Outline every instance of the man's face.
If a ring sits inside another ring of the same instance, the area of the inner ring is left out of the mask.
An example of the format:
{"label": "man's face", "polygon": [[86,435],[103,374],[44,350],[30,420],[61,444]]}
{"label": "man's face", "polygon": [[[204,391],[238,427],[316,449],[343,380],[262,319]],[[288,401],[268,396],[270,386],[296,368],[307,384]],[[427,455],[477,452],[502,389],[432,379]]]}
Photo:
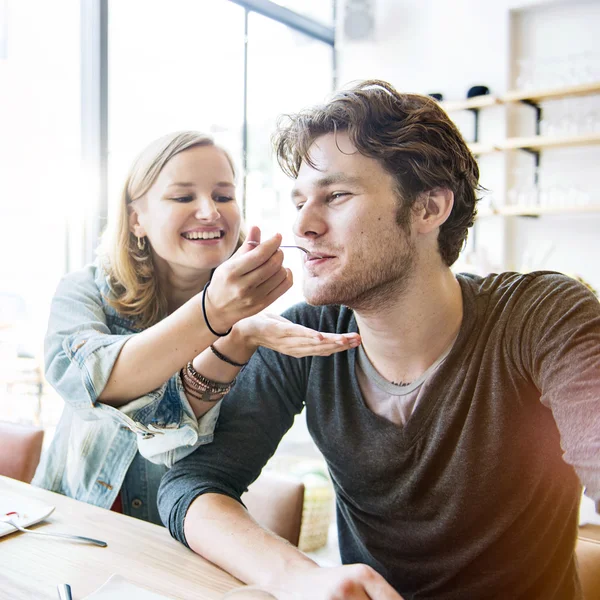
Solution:
{"label": "man's face", "polygon": [[326,258],[304,261],[304,294],[308,302],[315,305],[342,304],[356,309],[369,310],[380,308],[404,290],[414,270],[415,250],[411,236],[398,224],[399,200],[394,179],[377,160],[360,155],[345,132],[325,135],[316,139],[309,152],[316,169],[305,162],[301,165],[292,196],[298,212],[294,227],[296,243]]}

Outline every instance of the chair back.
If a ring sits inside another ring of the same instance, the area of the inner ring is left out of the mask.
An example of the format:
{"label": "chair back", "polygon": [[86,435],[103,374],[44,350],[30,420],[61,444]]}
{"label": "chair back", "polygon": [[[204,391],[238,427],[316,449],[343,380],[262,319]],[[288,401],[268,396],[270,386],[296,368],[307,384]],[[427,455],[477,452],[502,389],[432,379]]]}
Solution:
{"label": "chair back", "polygon": [[23,482],[30,483],[34,475],[40,459],[44,434],[44,430],[38,427],[12,423],[0,422],[0,474]]}
{"label": "chair back", "polygon": [[263,472],[257,480],[251,485],[246,493],[242,495],[242,500],[251,515],[260,525],[297,546],[299,542],[305,489],[304,484],[296,479],[272,472]]}
{"label": "chair back", "polygon": [[576,551],[579,573],[583,591],[583,596],[584,600],[596,600],[600,599],[600,526],[596,525],[586,525],[579,528],[579,534],[577,542]]}

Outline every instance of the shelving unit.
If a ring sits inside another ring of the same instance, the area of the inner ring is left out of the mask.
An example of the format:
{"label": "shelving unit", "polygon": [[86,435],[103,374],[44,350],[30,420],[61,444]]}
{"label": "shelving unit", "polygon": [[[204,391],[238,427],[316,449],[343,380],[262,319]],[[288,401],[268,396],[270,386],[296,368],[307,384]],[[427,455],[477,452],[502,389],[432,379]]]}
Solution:
{"label": "shelving unit", "polygon": [[538,90],[521,91],[517,90],[508,92],[498,99],[497,102],[502,103],[507,103],[527,101],[538,103],[545,100],[552,100],[570,97],[582,96],[600,93],[600,82],[591,83]]}
{"label": "shelving unit", "polygon": [[441,102],[441,106],[447,112],[454,112],[464,110],[470,110],[483,108],[495,105],[500,102],[499,98],[491,95],[483,95],[460,101]]}
{"label": "shelving unit", "polygon": [[[561,136],[540,136],[540,125],[542,111],[541,102],[571,97],[578,97],[600,93],[600,82],[536,90],[518,90],[510,91],[500,96],[485,95],[460,101],[441,102],[441,107],[448,112],[468,110],[475,114],[475,141],[468,144],[472,153],[477,156],[513,150],[522,150],[534,155],[536,167],[540,165],[540,153],[547,149],[600,145],[600,132]],[[483,143],[478,140],[479,111],[487,107],[517,103],[526,104],[536,111],[536,135],[527,137],[512,137],[492,143]],[[481,211],[478,218],[493,216],[536,216],[558,214],[600,213],[600,204],[596,205],[565,207],[553,207],[547,206],[531,207],[507,205],[490,210]],[[538,172],[536,168],[534,179],[537,183]]]}
{"label": "shelving unit", "polygon": [[515,90],[507,92],[501,96],[487,95],[483,95],[468,99],[455,101],[444,101],[439,104],[446,112],[455,112],[465,110],[479,109],[501,104],[509,104],[517,102],[530,102],[537,103],[547,100],[554,100],[569,97],[578,97],[600,93],[600,80],[599,82],[589,83],[570,86],[564,86],[539,90]]}
{"label": "shelving unit", "polygon": [[539,206],[535,207],[529,206],[507,205],[492,209],[487,209],[479,211],[478,215],[478,219],[496,216],[531,216],[576,214],[595,213],[600,213],[600,204],[595,205],[575,206]]}
{"label": "shelving unit", "polygon": [[491,154],[498,151],[500,149],[495,146],[491,144],[486,144],[476,142],[467,144],[473,155]]}
{"label": "shelving unit", "polygon": [[513,205],[504,206],[499,210],[499,214],[506,216],[536,216],[547,215],[595,213],[600,212],[600,204],[598,205],[574,206],[543,206],[533,207]]}
{"label": "shelving unit", "polygon": [[479,114],[481,109],[492,106],[498,103],[498,99],[494,96],[490,95],[481,95],[461,101],[448,102],[444,102],[440,105],[448,112],[451,112],[467,110],[473,113],[474,117],[474,139],[472,145],[477,149],[472,149],[473,154],[482,154],[495,151],[495,147],[488,145],[483,145],[479,146]]}
{"label": "shelving unit", "polygon": [[540,151],[544,149],[594,145],[600,144],[600,133],[594,133],[590,134],[586,134],[566,136],[533,136],[527,137],[509,138],[501,142],[497,143],[496,147],[500,150],[518,149]]}

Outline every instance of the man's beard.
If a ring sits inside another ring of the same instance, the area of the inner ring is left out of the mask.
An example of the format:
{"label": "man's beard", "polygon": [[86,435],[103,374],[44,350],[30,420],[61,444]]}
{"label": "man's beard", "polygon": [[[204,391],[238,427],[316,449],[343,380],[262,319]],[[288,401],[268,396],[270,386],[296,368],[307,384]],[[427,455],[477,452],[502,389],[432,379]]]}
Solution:
{"label": "man's beard", "polygon": [[344,305],[363,313],[382,310],[394,303],[399,297],[404,294],[415,271],[416,257],[416,252],[414,244],[408,237],[404,237],[398,242],[403,245],[402,251],[389,252],[389,247],[385,248],[375,261],[366,259],[365,254],[373,252],[362,253],[354,257],[355,264],[363,264],[365,268],[349,273],[344,273],[341,280],[333,280],[327,281],[327,276],[323,277],[324,281],[312,294],[305,281],[305,294],[307,302],[312,305]]}

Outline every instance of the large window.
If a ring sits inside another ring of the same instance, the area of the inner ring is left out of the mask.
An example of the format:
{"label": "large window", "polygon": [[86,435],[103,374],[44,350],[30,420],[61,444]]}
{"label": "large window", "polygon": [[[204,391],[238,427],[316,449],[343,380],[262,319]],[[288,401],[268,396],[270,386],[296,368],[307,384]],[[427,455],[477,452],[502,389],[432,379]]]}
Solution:
{"label": "large window", "polygon": [[36,321],[44,319],[49,287],[53,288],[68,263],[66,232],[78,225],[79,206],[85,202],[85,191],[79,188],[79,96],[80,92],[79,51],[79,4],[76,0],[66,1],[56,4],[14,0],[2,3],[0,28],[3,32],[2,53],[0,57],[0,279],[0,290],[22,296]]}
{"label": "large window", "polygon": [[[239,172],[238,183],[247,223],[259,225],[266,236],[279,230],[289,241],[294,216],[290,199],[291,182],[281,173],[272,156],[270,140],[278,115],[294,111],[323,100],[333,89],[333,46],[252,10],[253,3],[212,0],[201,2],[197,0],[111,0],[109,4],[108,117],[108,140],[109,210],[118,201],[126,172],[136,154],[152,139],[174,130],[195,129],[209,133],[233,155]],[[333,11],[331,1],[301,3],[288,1],[277,4],[330,24]],[[298,252],[287,251],[286,264],[294,270],[297,285],[271,309],[277,312],[301,299],[301,262]]]}
{"label": "large window", "polygon": [[[255,13],[251,13],[249,17],[248,35],[248,96],[247,109],[248,131],[247,192],[246,217],[248,223],[260,225],[265,237],[279,231],[284,235],[284,242],[293,244],[292,229],[295,212],[291,199],[292,181],[282,173],[273,156],[270,142],[279,114],[294,112],[324,100],[332,90],[333,70],[332,47],[326,44]],[[286,265],[293,269],[295,282],[294,288],[269,309],[276,312],[302,299],[301,286],[302,272],[300,251],[286,250]]]}
{"label": "large window", "polygon": [[109,4],[109,60],[108,64],[109,86],[109,158],[109,206],[118,200],[124,177],[134,157],[147,143],[164,134],[179,130],[198,130],[209,134],[230,151],[239,166],[242,161],[243,101],[244,93],[244,8],[226,0],[112,0]]}
{"label": "large window", "polygon": [[82,252],[81,239],[77,234],[82,228],[86,195],[80,176],[80,71],[79,0],[65,0],[55,3],[26,0],[0,0],[0,419],[29,420],[40,415],[39,364],[50,301],[60,277],[73,264],[71,257]]}
{"label": "large window", "polygon": [[[42,348],[51,298],[62,275],[79,267],[93,256],[100,221],[118,202],[125,175],[136,154],[152,139],[175,130],[192,129],[207,132],[230,151],[238,167],[240,196],[249,223],[260,225],[266,236],[280,230],[289,242],[294,214],[289,196],[291,184],[272,159],[270,140],[277,116],[320,101],[333,89],[333,0],[321,0],[73,0],[46,2],[38,0],[0,0],[0,303],[0,419],[41,421],[50,433],[62,409],[62,400],[41,386]],[[301,298],[300,255],[287,250],[286,264],[296,271],[296,287],[271,309],[278,312]]]}
{"label": "large window", "polygon": [[316,20],[330,26],[334,25],[334,4],[333,0],[275,0],[275,3],[298,13]]}

